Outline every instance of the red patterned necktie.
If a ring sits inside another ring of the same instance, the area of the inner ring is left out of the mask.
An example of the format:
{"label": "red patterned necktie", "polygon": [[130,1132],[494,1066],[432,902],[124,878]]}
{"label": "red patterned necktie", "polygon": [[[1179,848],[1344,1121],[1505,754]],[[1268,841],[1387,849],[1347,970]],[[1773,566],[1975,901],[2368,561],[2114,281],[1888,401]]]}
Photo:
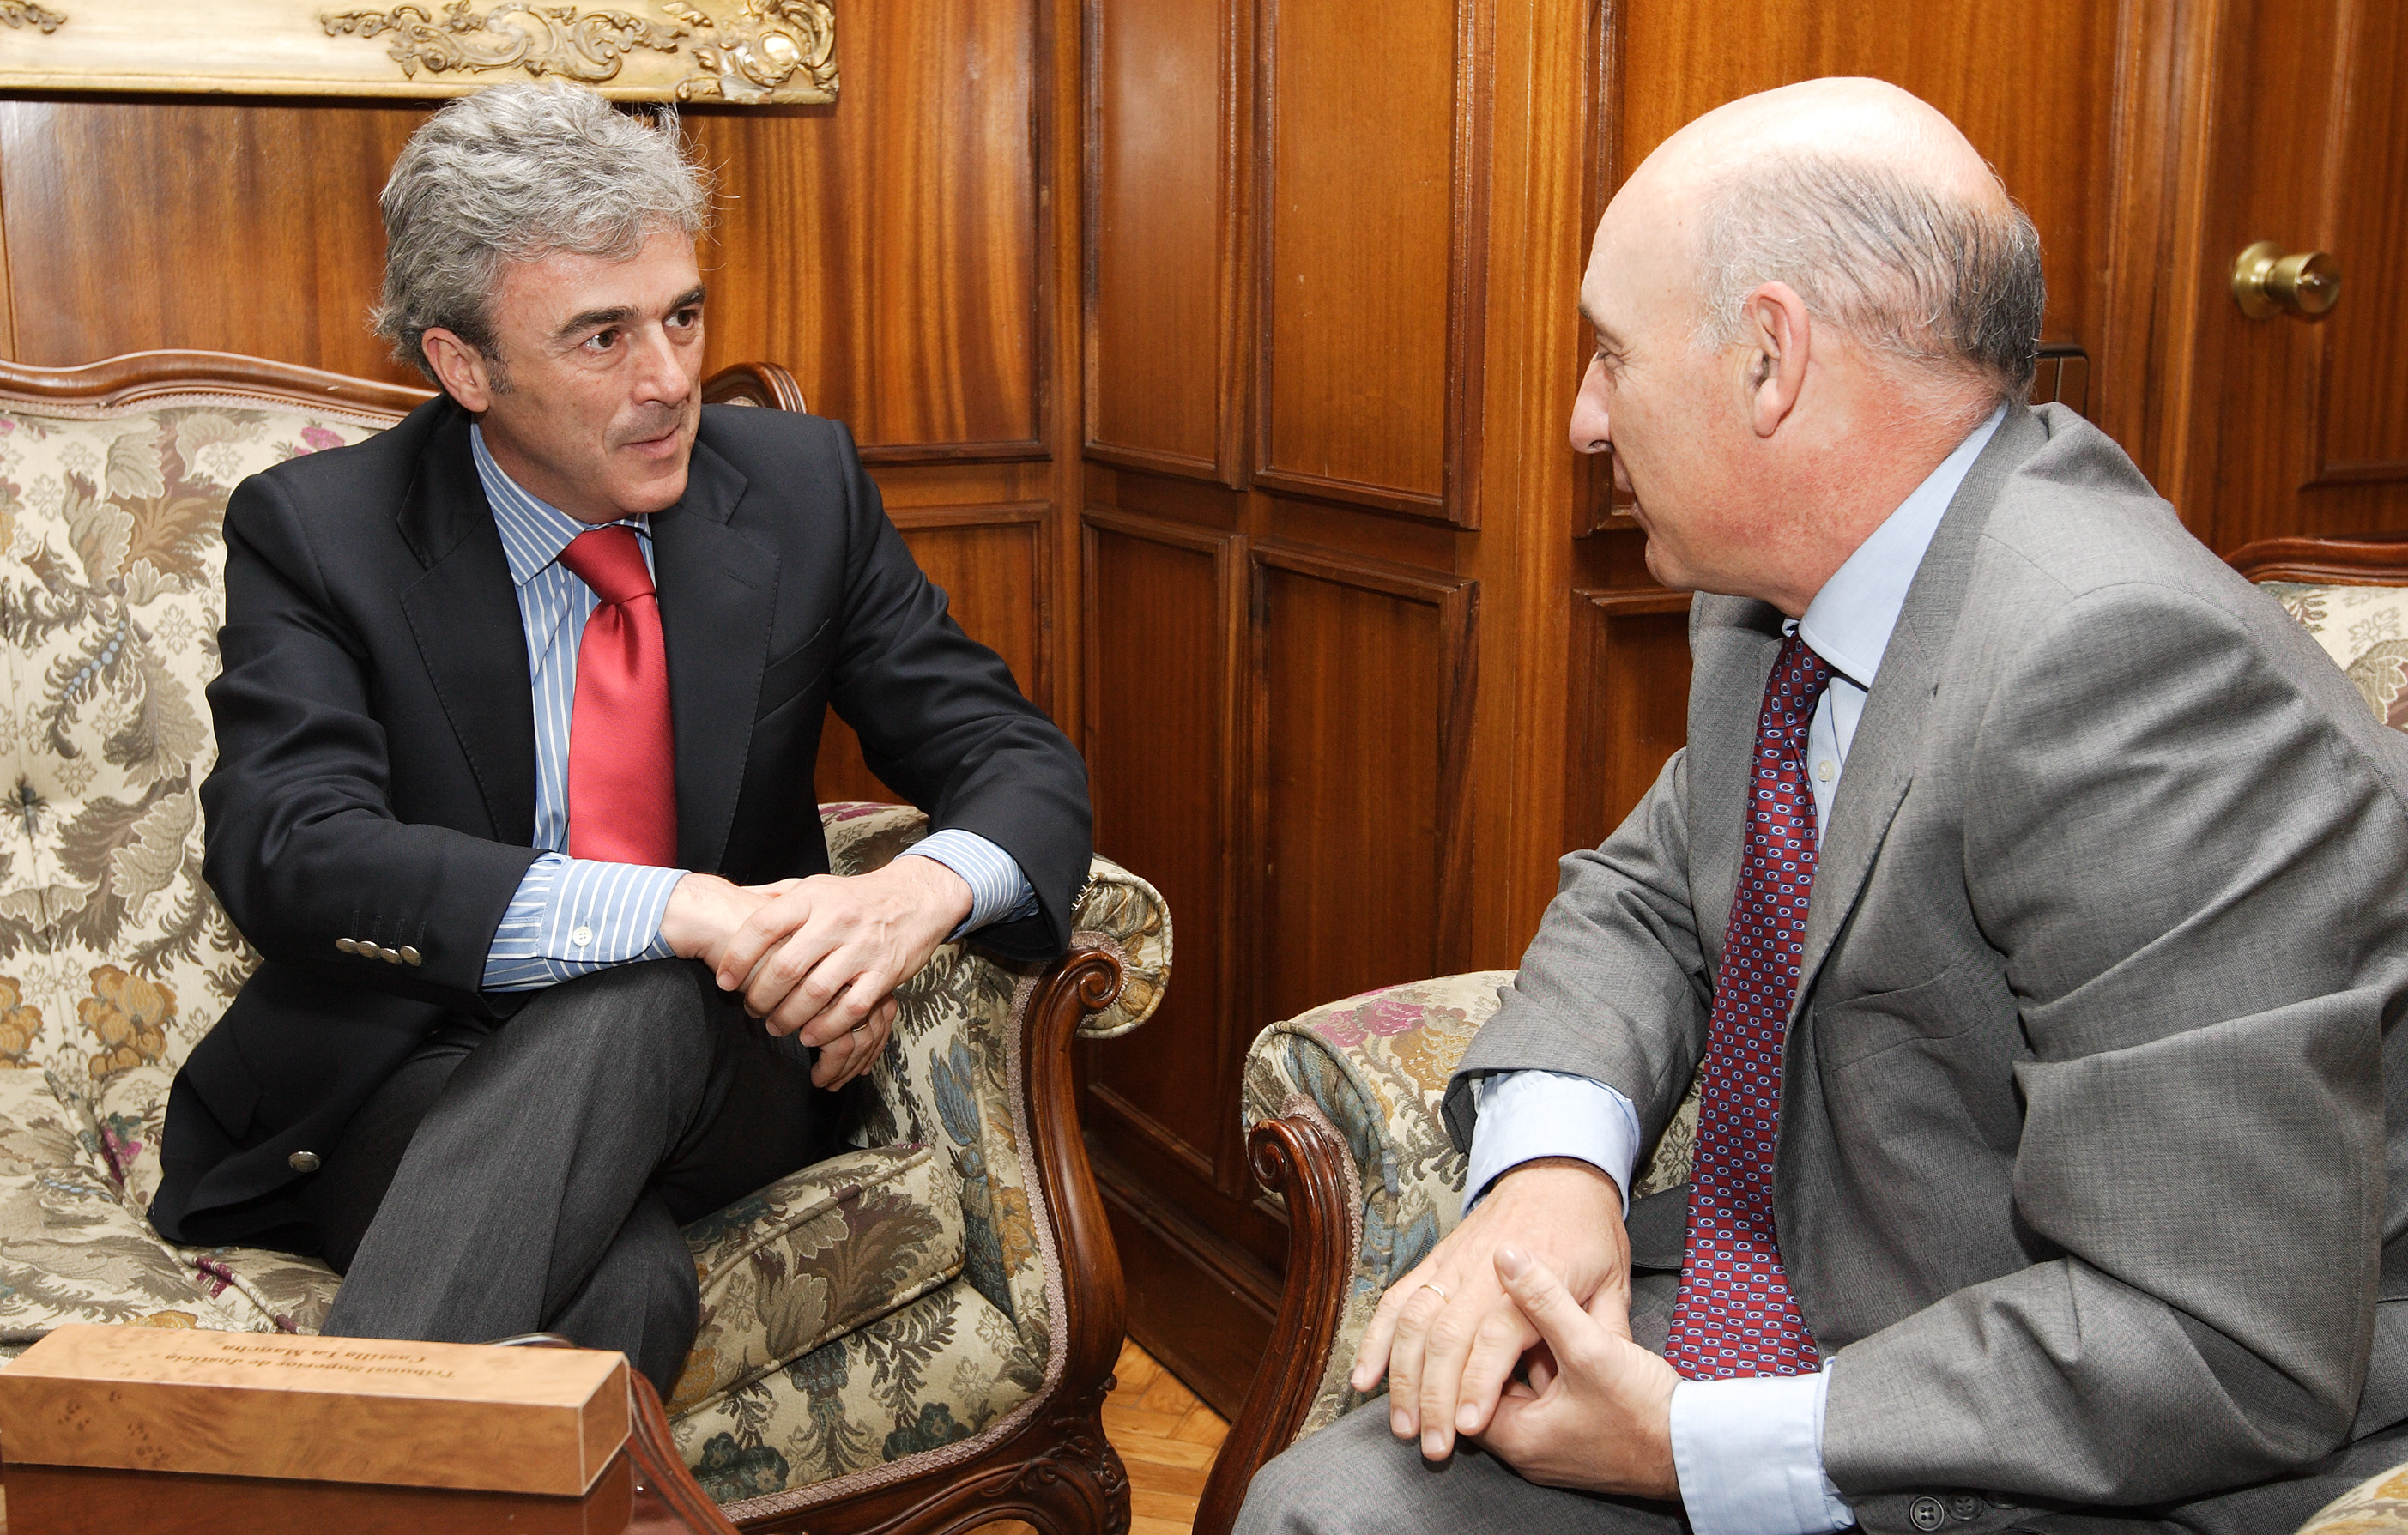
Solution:
{"label": "red patterned necktie", "polygon": [[578,654],[567,777],[568,852],[574,857],[666,867],[677,866],[674,749],[665,649],[654,585],[635,531],[623,524],[591,529],[573,539],[559,554],[560,563],[592,588],[599,599],[584,628]]}
{"label": "red patterned necktie", "polygon": [[1831,675],[1829,666],[1794,634],[1779,651],[1764,696],[1750,787],[1747,839],[1716,984],[1701,1091],[1684,1259],[1665,1356],[1690,1379],[1801,1374],[1819,1370],[1819,1353],[1788,1287],[1775,1236],[1772,1181],[1786,1026],[1798,985],[1817,851],[1815,813],[1803,761],[1810,720]]}

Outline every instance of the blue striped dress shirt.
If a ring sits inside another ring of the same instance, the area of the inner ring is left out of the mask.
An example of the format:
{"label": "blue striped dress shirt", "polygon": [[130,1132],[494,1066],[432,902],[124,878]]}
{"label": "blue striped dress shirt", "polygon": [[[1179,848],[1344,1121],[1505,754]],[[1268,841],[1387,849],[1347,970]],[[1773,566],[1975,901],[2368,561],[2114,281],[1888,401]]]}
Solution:
{"label": "blue striped dress shirt", "polygon": [[[481,982],[488,990],[535,990],[619,964],[669,956],[659,929],[672,889],[687,870],[567,857],[567,766],[579,645],[597,599],[592,589],[558,562],[559,551],[589,526],[534,496],[508,478],[471,426],[472,456],[495,519],[517,593],[530,664],[538,769],[533,846],[543,850],[514,894],[490,946]],[[991,840],[962,829],[940,830],[909,850],[953,868],[972,888],[973,911],[951,936],[1035,913],[1037,897],[1015,860]],[[623,520],[636,533],[649,569],[652,561],[652,536],[645,517]]]}

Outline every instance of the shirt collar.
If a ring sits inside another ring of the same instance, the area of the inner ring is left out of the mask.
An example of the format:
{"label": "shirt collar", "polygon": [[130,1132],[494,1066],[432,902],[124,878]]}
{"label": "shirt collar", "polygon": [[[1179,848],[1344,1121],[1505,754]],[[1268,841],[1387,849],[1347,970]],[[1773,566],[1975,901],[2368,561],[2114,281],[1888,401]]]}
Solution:
{"label": "shirt collar", "polygon": [[1850,556],[1815,595],[1797,626],[1808,644],[1841,675],[1869,692],[1901,611],[1906,594],[1942,519],[1974,462],[2005,417],[2003,405],[1992,412],[1929,474]]}
{"label": "shirt collar", "polygon": [[[516,483],[495,461],[483,442],[480,427],[472,423],[470,436],[473,462],[494,512],[515,584],[523,587],[555,562],[563,547],[593,526],[548,504]],[[648,520],[638,515],[609,524],[634,527],[640,538],[649,540]]]}

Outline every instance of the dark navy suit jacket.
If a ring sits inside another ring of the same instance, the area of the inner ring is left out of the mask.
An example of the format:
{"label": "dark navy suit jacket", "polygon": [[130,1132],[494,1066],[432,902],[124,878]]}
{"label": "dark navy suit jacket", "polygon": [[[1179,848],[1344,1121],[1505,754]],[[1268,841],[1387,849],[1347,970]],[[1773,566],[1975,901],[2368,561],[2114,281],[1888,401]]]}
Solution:
{"label": "dark navy suit jacket", "polygon": [[[314,1249],[289,1155],[333,1146],[350,1117],[434,1028],[459,1014],[503,1019],[525,996],[480,990],[491,938],[531,861],[537,774],[532,696],[517,594],[470,454],[468,415],[440,397],[364,444],[298,458],[244,481],[228,504],[223,672],[208,690],[221,757],[204,786],[208,882],[265,962],[179,1073],[169,1102],[153,1225],[170,1240]],[[980,944],[1025,960],[1061,953],[1092,850],[1085,768],[1069,741],[1022,696],[1000,657],[965,636],[895,531],[840,423],[768,409],[705,407],[684,497],[652,519],[655,573],[671,684],[681,864],[749,884],[828,870],[811,774],[828,706],[857,730],[871,768],[933,819],[988,838],[1016,859],[1039,897],[1039,915],[981,930]],[[414,966],[337,949],[337,938],[415,952]]]}

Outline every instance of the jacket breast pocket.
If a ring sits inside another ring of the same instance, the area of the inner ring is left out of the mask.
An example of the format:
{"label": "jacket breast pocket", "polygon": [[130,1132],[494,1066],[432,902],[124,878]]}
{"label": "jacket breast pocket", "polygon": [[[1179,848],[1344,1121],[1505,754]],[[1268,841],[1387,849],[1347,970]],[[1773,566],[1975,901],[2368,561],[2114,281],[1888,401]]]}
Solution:
{"label": "jacket breast pocket", "polygon": [[1825,1072],[1835,1072],[1902,1043],[1949,1040],[1983,1023],[2016,1017],[2015,1001],[1993,958],[1985,954],[1969,954],[1929,978],[1908,986],[1813,1004],[1815,1051]]}
{"label": "jacket breast pocket", "polygon": [[820,681],[831,667],[836,645],[835,619],[831,618],[824,622],[805,641],[768,664],[763,673],[755,721],[769,715],[793,701]]}

